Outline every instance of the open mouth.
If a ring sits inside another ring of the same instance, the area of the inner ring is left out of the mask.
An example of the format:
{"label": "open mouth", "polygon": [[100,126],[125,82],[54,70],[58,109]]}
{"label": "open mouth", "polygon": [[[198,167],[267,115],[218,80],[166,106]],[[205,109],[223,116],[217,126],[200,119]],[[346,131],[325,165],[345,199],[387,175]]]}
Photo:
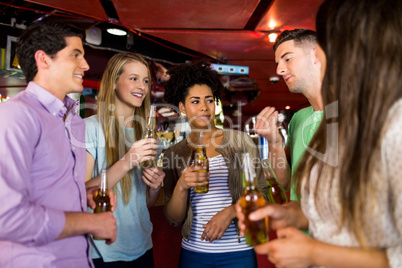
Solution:
{"label": "open mouth", "polygon": [[76,77],[82,79],[84,77],[81,75],[73,75]]}
{"label": "open mouth", "polygon": [[137,93],[132,93],[133,96],[140,98],[142,98],[143,94]]}

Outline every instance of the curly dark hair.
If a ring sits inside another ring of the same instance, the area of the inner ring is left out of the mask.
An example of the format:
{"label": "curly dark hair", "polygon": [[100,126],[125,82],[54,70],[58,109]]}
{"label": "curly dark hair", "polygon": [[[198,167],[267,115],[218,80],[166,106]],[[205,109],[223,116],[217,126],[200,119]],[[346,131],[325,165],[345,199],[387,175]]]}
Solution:
{"label": "curly dark hair", "polygon": [[277,38],[273,46],[274,51],[275,53],[279,45],[287,41],[294,40],[295,44],[300,44],[306,41],[315,44],[317,44],[317,37],[316,32],[311,30],[305,29],[296,29],[292,30],[286,30],[281,33]]}
{"label": "curly dark hair", "polygon": [[38,50],[42,50],[51,57],[57,54],[57,52],[65,48],[67,44],[66,45],[65,37],[79,37],[82,41],[84,37],[83,32],[73,26],[60,23],[48,22],[39,22],[31,25],[26,29],[23,32],[19,38],[17,44],[16,51],[20,66],[25,76],[27,83],[33,80],[37,73],[37,67],[35,59],[35,54]]}
{"label": "curly dark hair", "polygon": [[221,100],[221,97],[224,91],[224,87],[221,82],[220,76],[216,71],[212,69],[211,64],[204,61],[200,61],[195,63],[188,63],[182,64],[175,66],[168,70],[168,74],[171,76],[165,85],[165,101],[177,107],[180,102],[184,103],[187,96],[189,92],[189,89],[196,85],[206,85],[211,88],[213,96],[216,101]]}

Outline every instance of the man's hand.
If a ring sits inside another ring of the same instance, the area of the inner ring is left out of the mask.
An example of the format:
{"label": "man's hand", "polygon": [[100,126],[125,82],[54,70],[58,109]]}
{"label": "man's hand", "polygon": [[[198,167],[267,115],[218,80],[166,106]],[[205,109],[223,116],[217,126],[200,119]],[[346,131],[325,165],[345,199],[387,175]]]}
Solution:
{"label": "man's hand", "polygon": [[[96,186],[94,187],[87,188],[87,206],[94,210],[96,205],[94,199],[98,193],[99,187]],[[117,204],[117,197],[115,193],[111,190],[109,190],[109,195],[111,206],[112,212],[114,211]]]}

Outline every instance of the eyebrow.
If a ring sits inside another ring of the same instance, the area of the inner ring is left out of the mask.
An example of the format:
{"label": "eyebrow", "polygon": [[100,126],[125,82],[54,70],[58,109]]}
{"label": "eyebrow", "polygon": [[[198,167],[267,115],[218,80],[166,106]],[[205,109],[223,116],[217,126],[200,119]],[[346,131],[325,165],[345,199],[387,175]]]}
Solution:
{"label": "eyebrow", "polygon": [[284,53],[281,57],[282,60],[286,55],[291,54],[293,54],[293,52],[288,52]]}
{"label": "eyebrow", "polygon": [[80,54],[84,54],[82,53],[84,52],[79,49],[75,48],[74,50],[73,48],[73,52],[78,52]]}
{"label": "eyebrow", "polygon": [[[200,99],[200,97],[195,96],[191,96],[193,97],[190,97],[190,99]],[[210,98],[214,97],[211,95],[207,95],[209,96],[205,96],[205,98]]]}

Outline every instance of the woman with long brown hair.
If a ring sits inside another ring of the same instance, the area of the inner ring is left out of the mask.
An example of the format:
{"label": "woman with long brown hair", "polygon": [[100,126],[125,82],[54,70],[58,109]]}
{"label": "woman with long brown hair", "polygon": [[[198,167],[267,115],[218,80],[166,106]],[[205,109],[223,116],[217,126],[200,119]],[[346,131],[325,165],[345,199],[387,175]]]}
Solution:
{"label": "woman with long brown hair", "polygon": [[[402,267],[402,86],[402,21],[399,16],[402,12],[402,2],[398,0],[378,1],[326,0],[320,8],[317,17],[317,33],[318,41],[326,56],[326,71],[322,86],[323,101],[325,105],[324,119],[298,167],[296,174],[296,188],[302,203],[292,202],[284,206],[269,206],[256,213],[253,217],[271,216],[271,227],[278,230],[278,239],[255,248],[257,252],[268,254],[270,259],[280,267],[304,267],[313,265],[336,267]],[[305,235],[293,227],[310,229],[311,238]]]}
{"label": "woman with long brown hair", "polygon": [[164,175],[163,170],[156,168],[141,169],[140,163],[155,158],[158,146],[156,139],[141,139],[150,106],[150,83],[151,79],[148,64],[141,55],[133,53],[118,53],[110,59],[103,74],[97,102],[97,114],[85,119],[86,125],[87,166],[86,171],[87,187],[97,185],[99,180],[99,176],[101,169],[107,169],[109,187],[113,187],[117,195],[117,204],[114,214],[118,222],[117,238],[115,243],[108,246],[102,241],[92,240],[91,254],[96,267],[127,267],[126,265],[141,267],[154,267],[151,238],[152,226],[147,206],[153,205],[158,196]]}

